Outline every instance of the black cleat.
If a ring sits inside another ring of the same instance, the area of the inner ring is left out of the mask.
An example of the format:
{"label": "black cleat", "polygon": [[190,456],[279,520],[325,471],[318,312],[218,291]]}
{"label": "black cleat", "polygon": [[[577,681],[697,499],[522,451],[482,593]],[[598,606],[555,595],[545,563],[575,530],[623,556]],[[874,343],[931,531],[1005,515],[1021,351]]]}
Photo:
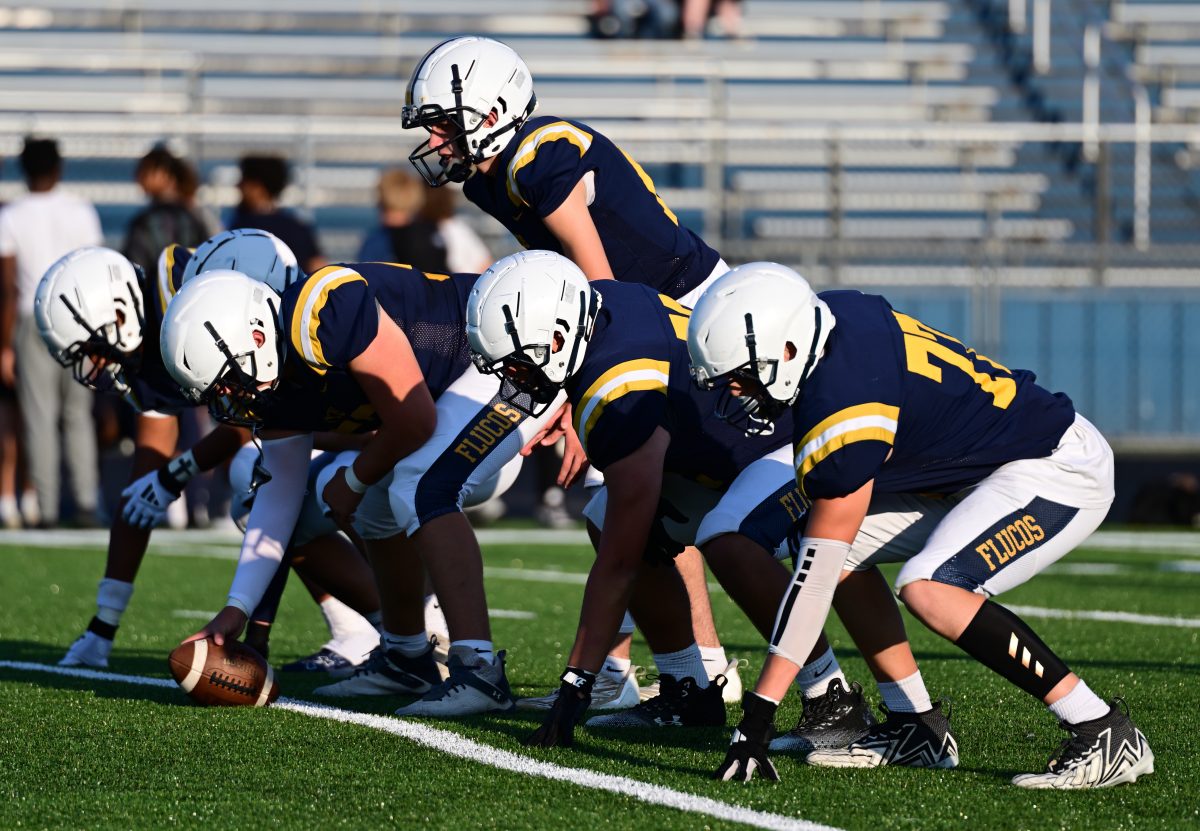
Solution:
{"label": "black cleat", "polygon": [[1145,737],[1130,719],[1125,702],[1119,698],[1111,702],[1109,713],[1096,720],[1074,724],[1060,723],[1072,735],[1064,741],[1049,762],[1045,773],[1021,774],[1013,778],[1013,784],[1030,789],[1081,789],[1100,788],[1135,782],[1140,776],[1154,772],[1154,755]]}
{"label": "black cleat", "polygon": [[586,722],[587,727],[691,727],[726,726],[726,711],[721,692],[726,682],[724,675],[718,675],[705,689],[699,689],[691,676],[680,679],[664,674],[659,677],[660,685],[659,694],[640,703],[631,709],[620,712],[593,717]]}
{"label": "black cleat", "polygon": [[853,681],[846,690],[838,677],[830,682],[825,694],[803,700],[803,714],[795,728],[770,742],[769,749],[773,751],[807,753],[820,749],[846,748],[862,736],[877,722],[866,702],[860,685]]}
{"label": "black cleat", "polygon": [[942,702],[935,702],[930,710],[921,713],[891,712],[884,706],[880,706],[887,719],[871,727],[865,734],[845,748],[811,751],[806,758],[807,763],[818,766],[866,768],[893,765],[928,768],[955,768],[958,762],[957,744],[951,732],[949,715],[942,712]]}

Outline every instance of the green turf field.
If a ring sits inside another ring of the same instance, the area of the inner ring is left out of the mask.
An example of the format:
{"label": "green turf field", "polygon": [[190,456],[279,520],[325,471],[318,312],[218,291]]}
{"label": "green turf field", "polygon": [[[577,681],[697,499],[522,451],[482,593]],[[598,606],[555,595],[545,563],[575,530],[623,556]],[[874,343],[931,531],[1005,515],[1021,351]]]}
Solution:
{"label": "green turf field", "polygon": [[[1118,612],[1188,620],[1155,624],[1027,617],[1043,637],[1102,695],[1123,694],[1156,753],[1156,773],[1131,786],[1089,793],[1027,792],[1007,783],[1013,773],[1039,769],[1064,735],[1043,708],[908,618],[910,635],[930,693],[951,699],[962,765],[955,771],[817,769],[777,756],[782,783],[727,784],[707,779],[722,757],[729,730],[579,731],[574,750],[527,752],[519,742],[538,722],[533,715],[493,716],[424,724],[475,740],[457,756],[384,731],[283,710],[210,710],[193,706],[178,689],[71,677],[0,666],[0,828],[304,827],[532,828],[731,828],[739,824],[712,816],[712,801],[759,811],[756,825],[781,828],[804,821],[846,829],[1146,829],[1200,827],[1200,764],[1190,751],[1200,723],[1193,690],[1200,677],[1200,560],[1181,555],[1080,550],[1052,571],[1005,597],[1005,603],[1037,609]],[[495,642],[509,652],[508,675],[518,695],[542,694],[555,686],[572,639],[583,585],[577,578],[591,561],[582,546],[486,546],[491,608],[534,613],[533,620],[495,618]],[[95,586],[104,565],[102,548],[26,549],[0,546],[0,661],[54,664],[92,614]],[[167,678],[166,655],[177,642],[204,622],[185,613],[215,610],[223,599],[232,567],[209,546],[146,559],[110,665],[113,674]],[[278,665],[315,649],[326,638],[320,615],[297,581],[288,590],[273,639],[272,662]],[[761,641],[724,595],[714,595],[714,608],[728,652],[750,660],[742,678],[752,681],[764,655]],[[564,769],[594,771],[663,787],[642,799],[629,795],[636,783],[604,780],[610,791],[549,778]],[[828,631],[849,677],[866,681],[865,666],[837,623]],[[489,746],[517,755],[515,766],[547,761],[540,776],[490,766]],[[340,707],[390,715],[401,699],[332,701]],[[319,681],[284,676],[284,696],[303,700]],[[794,695],[781,709],[779,726],[789,728],[801,709]],[[561,582],[528,579],[529,570],[567,573]],[[643,643],[635,642],[634,663],[649,663]],[[653,803],[665,793],[685,809]],[[425,731],[424,740],[445,744],[444,734]]]}

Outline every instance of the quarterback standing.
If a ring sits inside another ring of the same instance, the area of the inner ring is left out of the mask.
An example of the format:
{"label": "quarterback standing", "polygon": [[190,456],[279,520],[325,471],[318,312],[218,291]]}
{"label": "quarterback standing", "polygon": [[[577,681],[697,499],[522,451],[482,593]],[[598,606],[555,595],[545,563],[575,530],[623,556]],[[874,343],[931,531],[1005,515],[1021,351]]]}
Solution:
{"label": "quarterback standing", "polygon": [[[706,283],[728,269],[718,253],[682,224],[657,192],[654,182],[634,159],[594,128],[576,121],[533,115],[537,105],[532,76],[521,57],[505,44],[480,36],[452,37],[429,51],[416,66],[407,88],[402,124],[408,129],[423,128],[429,135],[408,158],[432,187],[460,181],[467,199],[503,224],[526,249],[551,250],[569,257],[590,280],[609,279],[644,284],[690,308]],[[712,621],[703,566],[697,551],[690,547],[676,561],[692,600],[693,625],[709,675],[728,673],[730,701],[740,688],[735,662],[728,662]],[[549,445],[565,434],[568,451],[559,485],[570,484],[566,471],[578,466],[569,407],[561,409],[539,441]],[[627,639],[612,662],[628,669]],[[585,484],[598,488],[603,480],[592,470]],[[633,627],[628,618],[621,631],[627,637]],[[549,707],[554,696],[535,700]]]}

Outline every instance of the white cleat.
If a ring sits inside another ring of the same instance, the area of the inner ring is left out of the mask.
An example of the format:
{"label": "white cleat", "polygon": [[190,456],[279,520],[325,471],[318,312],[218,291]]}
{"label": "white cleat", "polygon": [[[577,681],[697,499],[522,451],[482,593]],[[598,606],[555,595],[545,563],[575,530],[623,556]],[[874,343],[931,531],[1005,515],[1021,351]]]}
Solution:
{"label": "white cleat", "polygon": [[108,661],[113,645],[113,641],[102,637],[90,631],[85,631],[71,646],[62,659],[58,662],[59,666],[67,667],[84,666],[103,669],[108,667]]}
{"label": "white cleat", "polygon": [[434,686],[417,701],[396,711],[398,716],[452,717],[496,711],[506,712],[515,709],[515,704],[504,670],[505,651],[497,652],[491,664],[481,658],[470,647],[452,646],[449,651],[448,676],[445,681]]}
{"label": "white cleat", "polygon": [[[633,666],[619,679],[603,673],[597,676],[593,689],[589,711],[603,711],[627,709],[636,706],[640,701],[640,689],[637,682],[636,671],[642,668]],[[551,709],[559,696],[556,690],[548,695],[539,697],[518,699],[516,703],[517,709],[528,710],[546,710]]]}

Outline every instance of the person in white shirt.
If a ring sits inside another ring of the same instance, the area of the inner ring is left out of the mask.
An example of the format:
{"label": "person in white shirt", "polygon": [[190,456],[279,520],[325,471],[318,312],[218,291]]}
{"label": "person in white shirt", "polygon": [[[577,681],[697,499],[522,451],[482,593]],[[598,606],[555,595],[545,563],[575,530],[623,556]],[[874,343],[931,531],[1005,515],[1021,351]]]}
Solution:
{"label": "person in white shirt", "polygon": [[99,217],[91,203],[60,188],[62,161],[56,140],[28,137],[19,158],[30,193],[3,207],[0,217],[0,381],[15,383],[23,422],[26,455],[31,479],[37,492],[41,524],[50,527],[58,524],[60,458],[66,458],[78,525],[95,525],[98,494],[97,454],[91,390],[73,381],[70,371],[56,363],[42,344],[33,316],[34,299],[41,276],[62,256],[78,247],[100,245],[103,241]]}

